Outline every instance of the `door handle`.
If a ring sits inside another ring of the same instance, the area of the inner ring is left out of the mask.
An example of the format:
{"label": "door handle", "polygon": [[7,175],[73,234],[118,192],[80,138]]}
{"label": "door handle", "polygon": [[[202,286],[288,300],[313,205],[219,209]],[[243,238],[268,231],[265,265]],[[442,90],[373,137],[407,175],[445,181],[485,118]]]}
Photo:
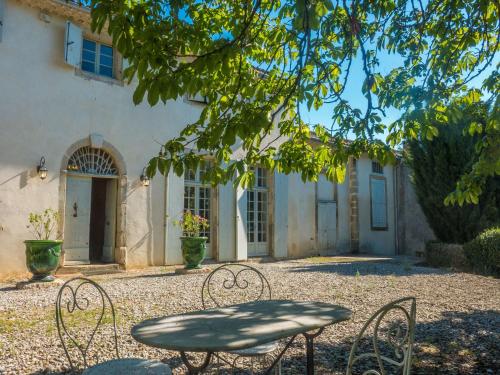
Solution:
{"label": "door handle", "polygon": [[73,211],[74,209],[73,217],[77,217],[78,215],[78,206],[76,202],[73,205]]}

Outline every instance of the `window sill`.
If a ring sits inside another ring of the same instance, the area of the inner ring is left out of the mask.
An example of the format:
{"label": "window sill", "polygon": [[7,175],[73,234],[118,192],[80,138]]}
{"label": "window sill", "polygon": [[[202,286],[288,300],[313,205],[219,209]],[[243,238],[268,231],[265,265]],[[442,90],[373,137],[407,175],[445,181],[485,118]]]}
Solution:
{"label": "window sill", "polygon": [[76,76],[82,77],[82,78],[90,80],[94,80],[113,85],[121,86],[121,87],[125,86],[123,81],[118,79],[100,75],[82,70],[77,68],[75,71]]}
{"label": "window sill", "polygon": [[371,227],[371,231],[381,232],[382,231],[387,231],[389,230],[388,227]]}
{"label": "window sill", "polygon": [[184,102],[190,104],[197,106],[204,106],[208,105],[208,102],[204,101],[195,100],[188,97],[188,95],[184,95]]}

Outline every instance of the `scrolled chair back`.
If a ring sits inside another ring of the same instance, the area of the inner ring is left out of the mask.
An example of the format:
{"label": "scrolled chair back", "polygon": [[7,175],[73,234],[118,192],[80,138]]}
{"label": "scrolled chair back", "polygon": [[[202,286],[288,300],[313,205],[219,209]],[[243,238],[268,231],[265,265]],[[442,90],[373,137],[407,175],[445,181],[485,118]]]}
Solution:
{"label": "scrolled chair back", "polygon": [[255,268],[246,264],[234,263],[230,263],[221,265],[212,271],[206,278],[202,287],[202,305],[204,309],[211,308],[222,307],[240,303],[271,299],[271,288],[269,282],[261,272]]}
{"label": "scrolled chair back", "polygon": [[[395,369],[399,374],[410,375],[416,320],[416,299],[412,297],[406,297],[394,301],[384,306],[374,313],[364,325],[353,344],[348,360],[347,375],[361,374],[366,375],[389,375],[388,369]],[[369,350],[359,355],[358,351]],[[367,338],[367,342],[362,341]]]}
{"label": "scrolled chair back", "polygon": [[[118,341],[117,337],[115,309],[109,296],[103,288],[95,282],[87,278],[77,277],[64,282],[58,293],[55,306],[55,314],[57,330],[66,356],[70,364],[72,370],[77,369],[77,362],[87,368],[100,362],[106,356],[106,352],[110,352],[112,358],[119,358]],[[96,344],[98,333],[105,338],[98,350]],[[72,355],[80,358],[77,361]]]}

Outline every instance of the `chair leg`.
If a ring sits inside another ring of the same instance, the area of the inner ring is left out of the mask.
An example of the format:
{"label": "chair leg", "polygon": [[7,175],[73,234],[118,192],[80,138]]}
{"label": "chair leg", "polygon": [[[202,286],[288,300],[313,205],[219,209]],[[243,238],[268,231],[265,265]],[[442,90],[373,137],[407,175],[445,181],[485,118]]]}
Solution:
{"label": "chair leg", "polygon": [[275,375],[281,375],[281,360],[280,358],[275,368]]}
{"label": "chair leg", "polygon": [[233,361],[231,368],[231,375],[234,375],[235,369],[237,366],[237,362],[240,357],[238,356],[236,356],[236,357]]}

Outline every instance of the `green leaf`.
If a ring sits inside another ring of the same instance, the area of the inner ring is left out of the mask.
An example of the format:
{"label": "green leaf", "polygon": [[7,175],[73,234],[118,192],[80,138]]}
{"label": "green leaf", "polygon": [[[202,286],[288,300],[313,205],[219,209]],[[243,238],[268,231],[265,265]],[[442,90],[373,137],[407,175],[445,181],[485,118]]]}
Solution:
{"label": "green leaf", "polygon": [[146,170],[146,174],[149,178],[153,178],[155,176],[157,169],[158,162],[158,158],[156,157],[155,157],[151,159],[150,160]]}
{"label": "green leaf", "polygon": [[161,158],[159,158],[158,161],[158,169],[161,174],[165,176],[168,175],[170,168],[171,162],[172,161]]}
{"label": "green leaf", "polygon": [[142,101],[144,97],[146,89],[146,83],[143,81],[139,83],[139,84],[135,90],[133,96],[133,103],[136,105],[140,104]]}
{"label": "green leaf", "polygon": [[151,105],[149,106],[153,106],[157,104],[159,100],[159,85],[157,81],[155,81],[150,87],[148,91],[148,103]]}

